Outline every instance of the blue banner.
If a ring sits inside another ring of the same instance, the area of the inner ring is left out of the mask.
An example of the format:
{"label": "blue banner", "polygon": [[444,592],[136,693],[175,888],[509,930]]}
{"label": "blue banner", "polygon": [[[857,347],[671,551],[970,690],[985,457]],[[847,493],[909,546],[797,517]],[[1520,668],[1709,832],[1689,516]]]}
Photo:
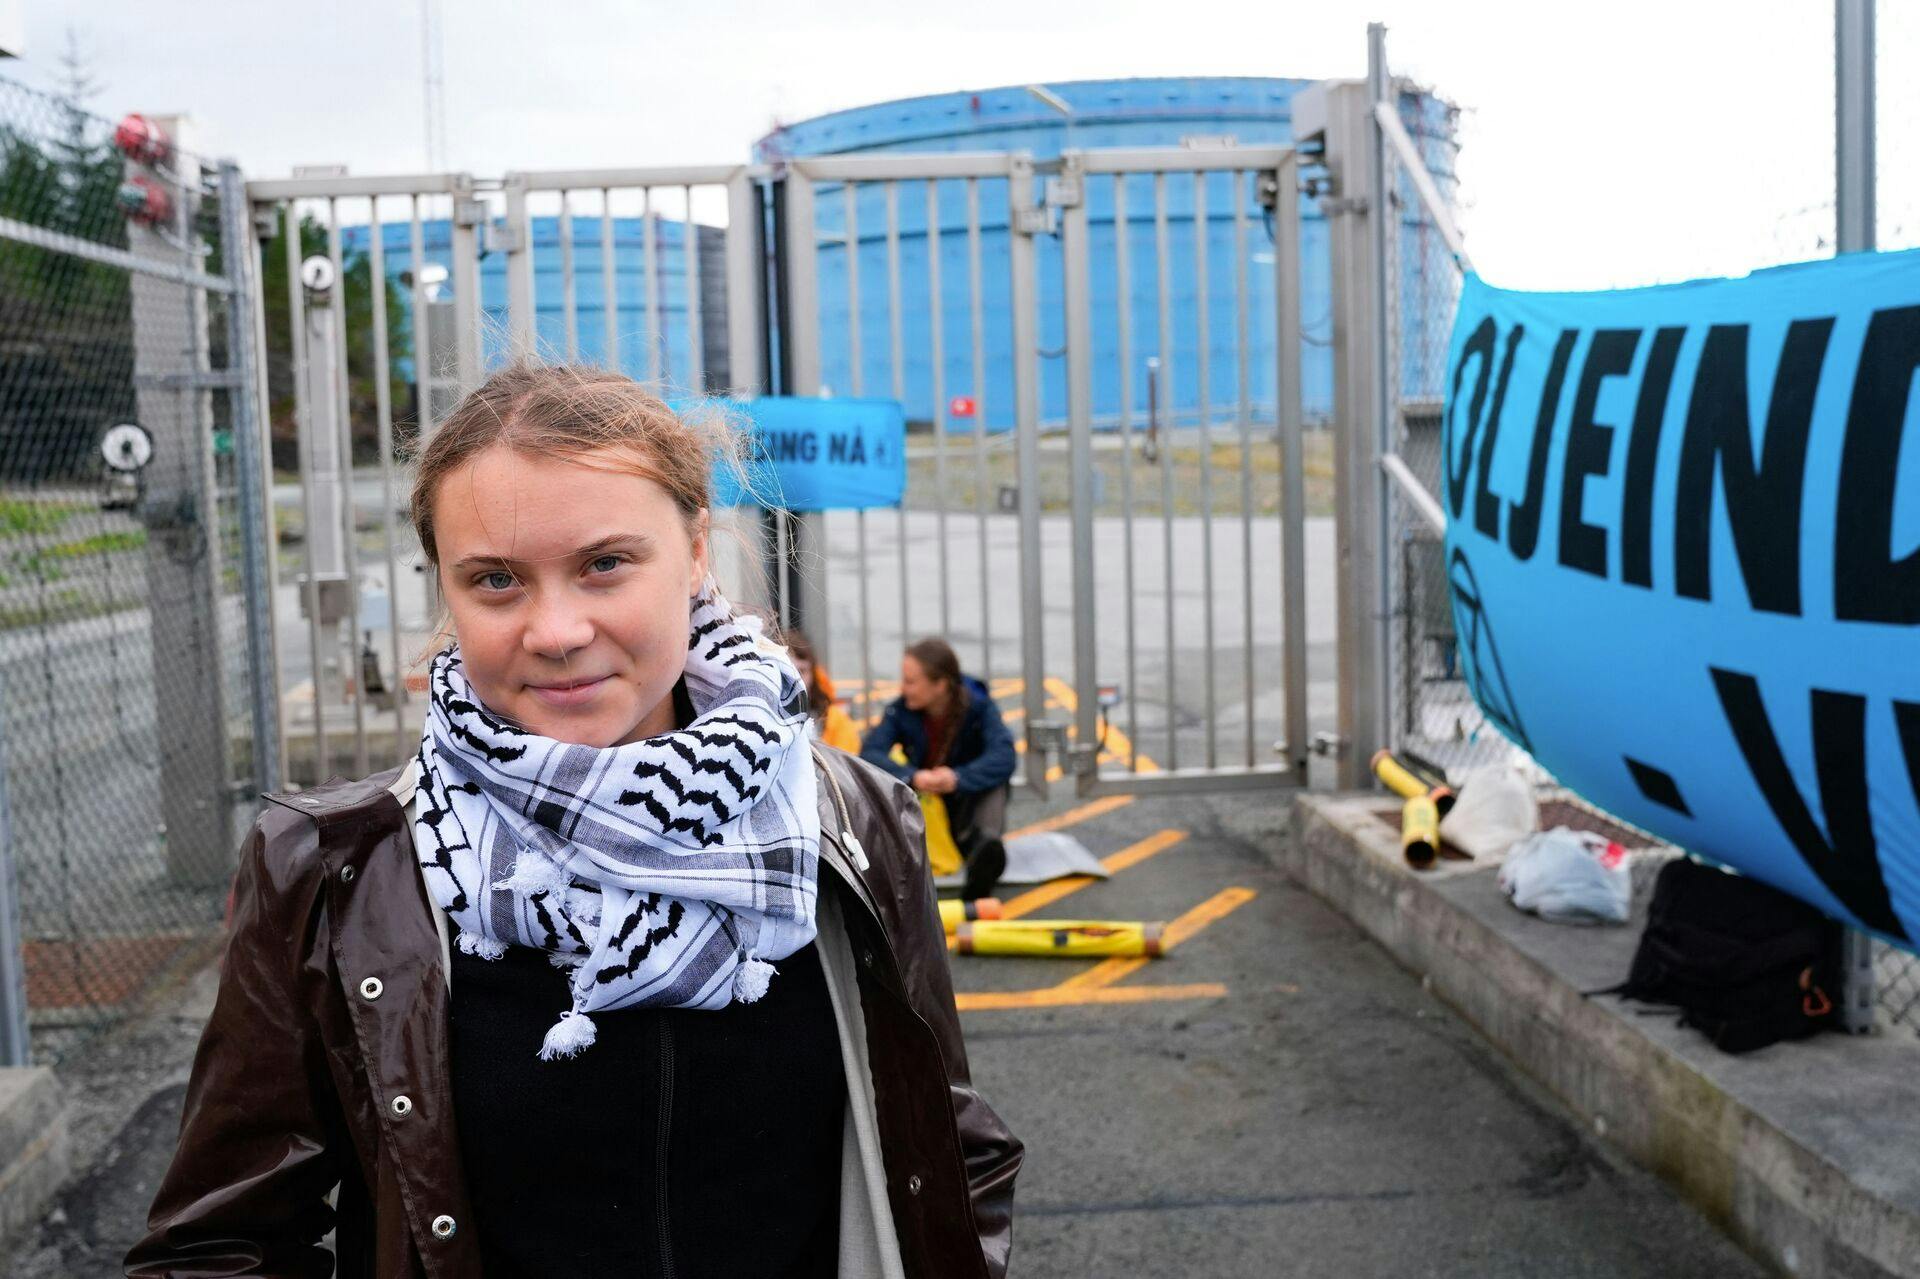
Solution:
{"label": "blue banner", "polygon": [[747,437],[746,484],[723,468],[715,478],[715,505],[761,505],[799,511],[866,508],[899,505],[906,485],[905,420],[901,404],[893,400],[784,397],[760,397],[742,406],[727,406],[744,413]]}
{"label": "blue banner", "polygon": [[1727,279],[1598,294],[1515,294],[1469,278],[1461,299],[1447,367],[1441,498],[1448,517],[1447,556],[1460,651],[1475,698],[1491,721],[1573,790],[1653,832],[1911,948],[1920,936],[1920,424],[1920,252],[1854,255]]}

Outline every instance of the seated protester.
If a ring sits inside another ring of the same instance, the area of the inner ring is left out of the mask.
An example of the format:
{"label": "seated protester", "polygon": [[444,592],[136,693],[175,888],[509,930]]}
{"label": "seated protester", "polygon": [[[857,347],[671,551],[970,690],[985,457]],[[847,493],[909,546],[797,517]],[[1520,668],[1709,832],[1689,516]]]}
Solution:
{"label": "seated protester", "polygon": [[824,744],[851,754],[859,754],[861,749],[860,737],[845,707],[836,699],[834,686],[825,669],[816,662],[814,649],[809,638],[798,627],[785,632],[784,639],[788,654],[797,670],[808,696],[812,736]]}
{"label": "seated protester", "polygon": [[[889,704],[880,722],[864,735],[861,758],[909,782],[918,791],[943,797],[956,846],[965,860],[964,898],[988,896],[1007,865],[1003,842],[1010,780],[1016,764],[1014,743],[984,683],[962,674],[956,654],[944,640],[929,637],[911,646],[902,660],[901,696]],[[905,765],[891,757],[896,744],[905,756]]]}

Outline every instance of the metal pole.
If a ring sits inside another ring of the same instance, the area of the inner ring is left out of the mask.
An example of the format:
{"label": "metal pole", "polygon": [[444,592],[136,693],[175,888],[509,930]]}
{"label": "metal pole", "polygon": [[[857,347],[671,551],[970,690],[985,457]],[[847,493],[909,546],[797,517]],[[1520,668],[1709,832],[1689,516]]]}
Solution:
{"label": "metal pole", "polygon": [[[1372,740],[1363,758],[1370,761],[1374,747],[1389,744],[1391,732],[1388,717],[1392,654],[1391,621],[1394,607],[1391,591],[1392,504],[1387,478],[1377,465],[1377,458],[1397,452],[1395,425],[1398,416],[1389,364],[1389,306],[1398,302],[1390,297],[1387,277],[1389,216],[1385,140],[1376,120],[1378,105],[1391,102],[1391,85],[1386,56],[1386,26],[1378,22],[1368,24],[1368,98],[1372,108],[1361,131],[1370,195],[1365,214],[1370,259],[1367,282],[1370,291],[1373,325],[1371,340],[1372,375],[1374,391],[1371,426],[1374,432],[1373,467],[1355,479],[1369,486],[1374,507],[1372,524],[1375,554],[1370,581],[1374,594],[1374,611],[1371,621],[1374,669],[1371,682],[1377,691],[1369,730]],[[1356,755],[1356,765],[1365,766]]]}
{"label": "metal pole", "polygon": [[[1375,348],[1381,341],[1376,243],[1371,224],[1375,195],[1369,134],[1374,133],[1368,85],[1348,83],[1330,89],[1325,161],[1334,183],[1333,195],[1322,204],[1327,213],[1332,270],[1336,449],[1335,480],[1338,709],[1339,753],[1335,784],[1346,790],[1367,785],[1367,760],[1384,741],[1380,721],[1387,695],[1382,676],[1384,612],[1381,585],[1384,574],[1381,536],[1383,481],[1379,465],[1383,380]],[[1296,755],[1306,743],[1289,743]]]}
{"label": "metal pole", "polygon": [[1033,237],[1021,230],[1033,214],[1033,164],[1030,156],[1014,156],[1008,178],[1010,290],[1018,465],[1018,496],[1021,554],[1021,636],[1027,780],[1033,794],[1044,799],[1047,793],[1047,738],[1042,726],[1046,722],[1043,553],[1041,541],[1036,253]]}
{"label": "metal pole", "polygon": [[1876,247],[1875,56],[1875,0],[1835,0],[1836,165],[1836,239],[1838,253],[1870,251]]}
{"label": "metal pole", "polygon": [[[796,170],[789,170],[784,181],[785,255],[781,266],[785,273],[787,305],[785,329],[788,393],[797,396],[819,395],[821,358],[815,186],[812,180]],[[821,662],[830,666],[833,659],[824,554],[826,545],[823,514],[793,512],[787,542],[788,611],[790,624],[806,629]]]}
{"label": "metal pole", "polygon": [[271,490],[263,484],[267,473],[261,461],[265,446],[259,413],[258,317],[262,309],[258,273],[252,268],[255,246],[243,176],[233,163],[223,163],[220,170],[221,229],[223,273],[234,286],[227,309],[229,362],[235,381],[228,392],[234,453],[234,471],[239,507],[241,574],[247,630],[252,742],[252,787],[260,792],[279,788],[279,705],[272,611],[274,596],[268,568],[273,554],[271,535]]}
{"label": "metal pole", "polygon": [[[0,716],[0,1066],[18,1067],[31,1065],[29,1014],[26,997],[24,955],[6,783],[5,720]],[[5,705],[4,693],[0,690],[0,707]]]}
{"label": "metal pole", "polygon": [[[508,326],[512,353],[515,359],[529,358],[534,354],[537,341],[537,321],[531,225],[528,209],[528,183],[524,175],[508,174],[504,181],[507,243],[505,268],[509,309]],[[455,288],[465,283],[463,278]]]}
{"label": "metal pole", "polygon": [[1070,153],[1062,158],[1061,185],[1081,187],[1080,194],[1065,207],[1061,241],[1067,370],[1072,543],[1074,684],[1077,692],[1073,745],[1068,753],[1069,772],[1076,778],[1077,792],[1085,796],[1098,787],[1098,680],[1096,634],[1098,625],[1094,551],[1090,286],[1088,215],[1081,156]]}
{"label": "metal pole", "polygon": [[1285,750],[1295,783],[1307,784],[1309,735],[1305,612],[1304,461],[1301,386],[1301,300],[1299,186],[1297,154],[1290,153],[1274,175],[1274,294],[1276,305],[1276,414],[1282,466],[1281,541],[1283,660],[1285,692]]}
{"label": "metal pole", "polygon": [[[1872,251],[1876,246],[1875,59],[1875,0],[1835,0],[1835,51],[1836,129],[1835,162],[1836,248],[1839,253]],[[1873,939],[1862,931],[1848,930],[1844,935],[1842,959],[1844,995],[1841,1010],[1842,1027],[1849,1033],[1864,1034],[1875,1028],[1877,998]]]}

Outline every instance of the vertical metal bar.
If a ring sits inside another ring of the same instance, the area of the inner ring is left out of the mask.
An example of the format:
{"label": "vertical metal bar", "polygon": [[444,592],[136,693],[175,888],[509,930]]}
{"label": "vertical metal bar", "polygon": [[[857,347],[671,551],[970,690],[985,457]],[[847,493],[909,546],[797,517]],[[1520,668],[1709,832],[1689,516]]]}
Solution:
{"label": "vertical metal bar", "polygon": [[726,383],[735,396],[750,397],[763,391],[767,375],[762,366],[763,306],[760,204],[753,178],[743,171],[730,179],[727,185],[729,215],[726,236],[726,281],[729,366]]}
{"label": "vertical metal bar", "polygon": [[1395,434],[1399,406],[1392,401],[1389,353],[1388,227],[1385,139],[1371,106],[1392,101],[1383,23],[1369,23],[1368,97],[1371,103],[1359,135],[1364,139],[1364,162],[1368,171],[1367,228],[1370,241],[1370,284],[1373,315],[1372,355],[1373,411],[1370,426],[1374,437],[1373,463],[1363,474],[1372,491],[1374,507],[1373,629],[1375,708],[1369,731],[1375,746],[1390,744],[1389,695],[1393,647],[1391,621],[1394,605],[1391,592],[1392,498],[1388,476],[1378,465],[1379,457],[1398,452]]}
{"label": "vertical metal bar", "polygon": [[1123,592],[1126,603],[1126,683],[1124,692],[1128,708],[1128,737],[1127,770],[1138,771],[1137,603],[1135,581],[1132,414],[1133,400],[1131,314],[1130,224],[1126,196],[1126,174],[1113,175],[1113,221],[1115,238],[1116,330],[1119,395],[1120,468],[1124,571]]}
{"label": "vertical metal bar", "polygon": [[314,783],[324,779],[330,770],[323,695],[325,690],[318,585],[316,577],[314,480],[309,449],[315,427],[309,391],[306,304],[301,272],[302,252],[302,224],[297,206],[290,202],[283,206],[283,239],[285,244],[296,426],[303,520],[304,578],[313,705]]}
{"label": "vertical metal bar", "polygon": [[[1079,794],[1090,794],[1098,785],[1098,717],[1097,600],[1094,551],[1090,286],[1087,201],[1084,197],[1064,210],[1061,237],[1068,407],[1072,542],[1074,683],[1076,690],[1075,739],[1068,755]],[[1084,183],[1082,156],[1071,152],[1062,156],[1062,181]]]}
{"label": "vertical metal bar", "polygon": [[1212,487],[1208,246],[1208,173],[1196,172],[1193,176],[1194,275],[1196,287],[1197,396],[1201,531],[1204,654],[1203,669],[1207,729],[1206,758],[1208,769],[1217,768],[1217,732],[1216,665]]}
{"label": "vertical metal bar", "polygon": [[1043,549],[1041,537],[1036,249],[1032,236],[1020,230],[1033,208],[1033,162],[1027,155],[1013,156],[1008,177],[1011,325],[1016,414],[1020,538],[1023,699],[1027,729],[1026,769],[1028,785],[1036,796],[1046,797],[1048,768],[1044,741],[1037,726],[1046,719]]}
{"label": "vertical metal bar", "polygon": [[[1871,252],[1876,246],[1875,0],[1835,0],[1835,172],[1836,252]],[[1870,1033],[1876,1020],[1877,998],[1872,937],[1850,928],[1843,935],[1840,1023],[1849,1034]]]}
{"label": "vertical metal bar", "polygon": [[405,681],[402,667],[399,586],[396,545],[391,394],[391,370],[386,310],[386,286],[383,239],[384,229],[379,216],[379,198],[371,197],[369,223],[371,298],[377,444],[380,456],[381,507],[380,512],[388,601],[389,645],[394,682],[392,693],[394,718],[393,752],[383,767],[401,763],[412,753],[413,745],[406,740]]}
{"label": "vertical metal bar", "polygon": [[537,314],[538,308],[532,225],[528,205],[528,182],[523,174],[508,174],[504,181],[507,232],[506,273],[508,292],[508,326],[512,359],[521,360],[534,357],[539,343]]}
{"label": "vertical metal bar", "polygon": [[661,324],[661,315],[656,220],[652,204],[652,188],[643,188],[642,236],[645,277],[645,302],[647,354],[646,368],[648,381],[657,387],[662,379],[664,335]]}
{"label": "vertical metal bar", "polygon": [[1301,385],[1301,297],[1298,155],[1290,151],[1274,175],[1274,295],[1276,307],[1276,409],[1283,491],[1280,503],[1282,618],[1286,756],[1296,784],[1307,784],[1309,736],[1306,633],[1304,460]]}
{"label": "vertical metal bar", "polygon": [[936,521],[940,560],[940,632],[944,637],[952,634],[950,596],[951,558],[947,535],[947,493],[945,436],[949,425],[944,377],[944,302],[941,266],[942,242],[937,178],[926,183],[926,242],[928,254],[928,279],[932,412],[935,458]]}
{"label": "vertical metal bar", "polygon": [[1241,598],[1243,657],[1242,671],[1245,708],[1245,767],[1256,767],[1254,656],[1252,542],[1253,513],[1252,442],[1250,390],[1249,300],[1251,264],[1248,257],[1246,209],[1253,196],[1249,181],[1252,175],[1237,170],[1230,176],[1233,207],[1237,398],[1240,444],[1242,531],[1242,593]]}
{"label": "vertical metal bar", "polygon": [[611,205],[611,188],[601,188],[602,210],[600,230],[603,335],[602,360],[606,369],[621,371],[620,352],[618,286],[616,254],[617,247]]}
{"label": "vertical metal bar", "polygon": [[571,191],[561,190],[558,220],[558,232],[561,263],[562,309],[566,359],[570,363],[578,362],[579,344],[574,243],[571,210]]}
{"label": "vertical metal bar", "polygon": [[975,413],[973,427],[976,502],[978,518],[978,561],[982,646],[981,677],[991,687],[993,659],[990,596],[990,571],[988,525],[990,472],[987,439],[988,399],[985,378],[983,289],[980,212],[978,178],[968,178],[965,185],[969,287],[969,323],[971,350],[971,388]]}
{"label": "vertical metal bar", "polygon": [[[904,406],[905,396],[899,231],[898,182],[890,180],[884,184],[885,244],[887,275],[891,393],[894,400]],[[913,641],[910,613],[907,512],[904,497],[897,507],[897,538],[896,545],[900,598],[900,633],[903,646]]]}
{"label": "vertical metal bar", "polygon": [[473,195],[471,178],[461,174],[457,179],[450,239],[451,255],[450,277],[454,287],[455,344],[457,389],[463,395],[479,386],[482,379],[481,330],[482,317],[478,238],[480,221],[485,217],[485,205]]}
{"label": "vertical metal bar", "polygon": [[1173,349],[1171,313],[1170,253],[1165,172],[1155,172],[1153,185],[1158,339],[1158,358],[1150,368],[1150,400],[1149,435],[1155,444],[1160,471],[1163,547],[1165,635],[1167,768],[1178,767],[1177,725],[1178,709],[1174,574],[1174,513],[1171,450],[1161,423],[1172,416],[1162,411],[1162,400],[1172,399]]}
{"label": "vertical metal bar", "polygon": [[[283,653],[277,628],[272,625],[272,612],[279,597],[280,573],[277,549],[277,509],[273,499],[274,477],[271,449],[264,445],[265,427],[260,425],[263,440],[256,463],[256,479],[262,498],[264,523],[261,532],[265,540],[265,594],[268,605],[268,649],[271,655],[269,673],[273,703],[272,735],[275,767],[272,775],[260,781],[261,788],[283,791],[288,787],[285,707],[279,696],[284,683]],[[272,421],[270,384],[265,372],[267,365],[267,301],[264,290],[265,248],[253,217],[243,216],[246,266],[252,277],[252,357],[255,369],[253,414],[258,425]]]}
{"label": "vertical metal bar", "polygon": [[411,196],[410,221],[410,245],[412,288],[412,324],[414,355],[414,381],[418,420],[416,426],[417,442],[423,444],[431,435],[434,424],[432,397],[435,378],[434,355],[427,286],[423,276],[426,265],[422,222],[420,212],[421,196]]}
{"label": "vertical metal bar", "polygon": [[[329,199],[329,251],[334,265],[335,359],[337,395],[339,465],[343,478],[342,529],[349,630],[345,669],[357,672],[357,659],[362,641],[356,510],[352,439],[353,417],[350,396],[350,335],[346,278],[343,262],[342,242],[336,200]],[[371,771],[366,726],[366,704],[364,682],[355,675],[352,701],[356,776],[364,776]]]}
{"label": "vertical metal bar", "polygon": [[[266,450],[260,415],[260,365],[257,328],[262,306],[255,246],[243,176],[237,166],[229,163],[220,166],[220,221],[223,274],[234,287],[226,306],[228,363],[235,380],[229,395],[240,534],[240,571],[246,619],[252,767],[251,784],[256,791],[278,789],[280,719],[273,614],[272,555],[272,493],[263,459]],[[4,777],[0,775],[0,849],[4,849]],[[5,1031],[5,990],[0,988],[0,1031]],[[13,954],[0,937],[0,965]],[[10,892],[10,879],[0,883],[0,897]],[[10,876],[10,868],[0,866],[0,876]],[[0,902],[0,917],[8,906]]]}
{"label": "vertical metal bar", "polygon": [[[23,1067],[31,1065],[31,1038],[25,979],[24,951],[17,885],[15,847],[12,835],[7,789],[4,717],[0,717],[0,1066]],[[4,705],[4,686],[0,684],[0,705]]]}
{"label": "vertical metal bar", "polygon": [[1875,0],[1835,0],[1836,251],[1840,252],[1872,251],[1876,244]]}
{"label": "vertical metal bar", "polygon": [[694,217],[693,186],[685,186],[683,190],[685,209],[685,220],[683,232],[684,276],[689,355],[687,390],[696,395],[705,394],[704,348],[701,297],[701,273],[699,229]]}
{"label": "vertical metal bar", "polygon": [[[858,187],[849,180],[842,185],[847,296],[847,326],[850,367],[848,392],[856,398],[865,393],[861,325],[862,304],[859,275],[860,239],[858,227]],[[871,655],[870,565],[867,509],[861,508],[854,513],[856,522],[860,657],[862,684],[860,711],[862,725],[872,717],[873,681]]]}
{"label": "vertical metal bar", "polygon": [[[818,257],[819,234],[816,222],[816,188],[811,179],[790,168],[784,186],[786,298],[787,381],[792,395],[816,396],[820,393],[821,363]],[[821,513],[783,516],[782,582],[787,594],[785,615],[807,629],[823,662],[833,662],[825,568],[809,573],[802,566],[825,561],[806,558],[812,551],[825,548]]]}

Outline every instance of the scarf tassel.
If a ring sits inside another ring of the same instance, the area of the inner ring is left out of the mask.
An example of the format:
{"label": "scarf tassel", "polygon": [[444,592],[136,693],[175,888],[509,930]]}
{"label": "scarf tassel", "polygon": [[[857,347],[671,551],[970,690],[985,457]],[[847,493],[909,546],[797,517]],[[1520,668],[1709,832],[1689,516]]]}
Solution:
{"label": "scarf tassel", "polygon": [[744,958],[734,977],[733,986],[733,998],[742,1003],[755,1003],[765,995],[776,970],[772,963],[755,957]]}
{"label": "scarf tassel", "polygon": [[559,1021],[546,1032],[538,1056],[540,1060],[549,1061],[574,1057],[596,1041],[597,1027],[585,1013],[569,1010],[562,1013]]}
{"label": "scarf tassel", "polygon": [[461,952],[472,956],[491,961],[500,959],[506,952],[508,943],[469,932],[463,928],[456,934],[455,943]]}

